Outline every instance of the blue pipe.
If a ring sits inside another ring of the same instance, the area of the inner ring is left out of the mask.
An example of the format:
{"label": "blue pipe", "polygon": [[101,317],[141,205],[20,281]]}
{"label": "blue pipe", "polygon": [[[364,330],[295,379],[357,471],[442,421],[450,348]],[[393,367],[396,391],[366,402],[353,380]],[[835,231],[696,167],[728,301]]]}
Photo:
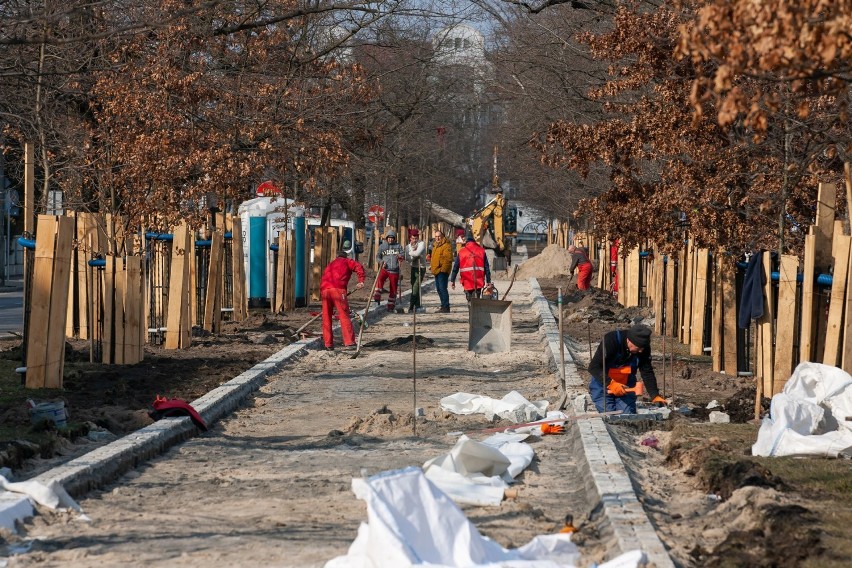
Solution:
{"label": "blue pipe", "polygon": [[232,239],[233,237],[232,232],[230,231],[224,233],[224,239]]}
{"label": "blue pipe", "polygon": [[88,265],[94,267],[105,267],[106,265],[106,260],[104,259],[93,259],[88,261]]}
{"label": "blue pipe", "polygon": [[211,240],[198,240],[196,241],[195,242],[195,246],[199,248],[209,248],[213,245]]}
{"label": "blue pipe", "polygon": [[269,245],[269,250],[276,252],[279,250],[279,246],[276,244],[273,243]]}
{"label": "blue pipe", "polygon": [[172,241],[173,239],[173,234],[169,234],[150,232],[145,232],[145,238],[149,240],[153,240]]}
{"label": "blue pipe", "polygon": [[18,243],[24,248],[31,249],[31,250],[35,249],[35,240],[33,239],[26,239],[22,237],[18,237]]}
{"label": "blue pipe", "polygon": [[307,260],[305,252],[306,222],[304,216],[298,216],[293,218],[293,224],[295,236],[294,289],[295,303],[296,307],[303,307],[308,305],[306,294],[306,280]]}

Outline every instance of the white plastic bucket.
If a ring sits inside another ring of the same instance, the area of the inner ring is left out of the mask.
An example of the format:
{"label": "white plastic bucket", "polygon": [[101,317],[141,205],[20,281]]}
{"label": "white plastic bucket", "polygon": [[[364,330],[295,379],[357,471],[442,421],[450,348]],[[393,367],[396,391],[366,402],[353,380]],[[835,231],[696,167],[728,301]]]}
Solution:
{"label": "white plastic bucket", "polygon": [[52,422],[58,427],[67,427],[67,415],[64,401],[58,401],[56,402],[49,402],[36,404],[30,409],[31,423],[37,424],[43,421],[48,421]]}

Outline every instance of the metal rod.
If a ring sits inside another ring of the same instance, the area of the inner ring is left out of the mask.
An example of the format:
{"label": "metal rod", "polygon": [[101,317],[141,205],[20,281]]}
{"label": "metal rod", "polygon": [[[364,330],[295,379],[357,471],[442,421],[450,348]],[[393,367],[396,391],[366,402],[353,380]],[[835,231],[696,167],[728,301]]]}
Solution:
{"label": "metal rod", "polygon": [[559,322],[558,320],[559,334],[560,359],[561,383],[563,393],[567,395],[565,369],[564,342],[563,311],[563,303],[562,288],[559,286],[558,291],[557,303],[559,312]]}

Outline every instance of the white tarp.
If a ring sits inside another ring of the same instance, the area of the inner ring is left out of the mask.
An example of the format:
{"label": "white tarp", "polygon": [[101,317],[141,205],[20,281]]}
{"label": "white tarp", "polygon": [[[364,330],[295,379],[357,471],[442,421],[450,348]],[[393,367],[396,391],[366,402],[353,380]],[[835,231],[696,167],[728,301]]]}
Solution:
{"label": "white tarp", "polygon": [[491,420],[496,416],[518,423],[540,420],[545,415],[548,404],[547,400],[531,402],[516,391],[512,391],[499,400],[485,396],[466,393],[458,393],[442,398],[440,402],[442,409],[460,415],[465,415],[481,413]]}
{"label": "white tarp", "polygon": [[518,474],[528,467],[534,456],[534,451],[530,445],[522,442],[528,436],[524,434],[507,434],[499,433],[482,442],[473,441],[466,436],[461,436],[449,454],[428,460],[422,467],[427,478],[458,503],[496,506],[502,502],[505,490]]}
{"label": "white tarp", "polygon": [[[435,568],[568,568],[579,560],[579,551],[566,534],[541,535],[519,549],[506,549],[481,534],[452,500],[427,479],[419,468],[411,468],[380,473],[367,479],[353,479],[352,488],[356,496],[367,503],[368,522],[360,525],[357,536],[346,555],[335,558],[326,563],[325,568],[404,568],[415,566]],[[632,551],[613,560],[612,565],[631,567],[645,561],[642,551]]]}
{"label": "white tarp", "polygon": [[4,476],[0,475],[0,489],[25,495],[31,499],[36,503],[54,510],[62,507],[81,512],[80,507],[57,481],[52,481],[48,486],[36,480],[30,480],[19,482],[10,482]]}
{"label": "white tarp", "polygon": [[838,453],[852,445],[852,421],[845,420],[852,415],[852,376],[839,368],[818,363],[804,362],[796,367],[792,376],[785,385],[783,392],[772,396],[770,415],[764,418],[751,452],[756,456],[788,456],[792,455],[837,457]]}

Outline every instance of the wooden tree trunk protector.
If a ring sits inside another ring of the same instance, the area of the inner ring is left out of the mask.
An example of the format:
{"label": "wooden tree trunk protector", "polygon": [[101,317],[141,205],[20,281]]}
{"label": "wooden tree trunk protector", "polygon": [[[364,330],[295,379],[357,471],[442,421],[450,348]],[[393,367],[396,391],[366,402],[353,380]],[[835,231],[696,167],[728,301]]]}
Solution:
{"label": "wooden tree trunk protector", "polygon": [[738,372],[737,331],[736,273],[736,268],[733,263],[725,262],[729,259],[721,259],[725,261],[722,265],[722,285],[723,297],[722,301],[723,319],[723,331],[724,343],[723,347],[724,361],[724,370],[726,375],[736,377]]}
{"label": "wooden tree trunk protector", "polygon": [[61,388],[63,383],[64,351],[69,281],[73,235],[73,223],[69,218],[39,215],[33,271],[33,285],[31,301],[30,327],[27,339],[27,365],[26,388]]}
{"label": "wooden tree trunk protector", "polygon": [[705,311],[707,299],[708,270],[709,256],[709,250],[705,248],[696,250],[695,259],[695,277],[694,298],[692,304],[692,322],[691,331],[690,354],[694,356],[698,356],[703,355],[703,343],[705,320]]}
{"label": "wooden tree trunk protector", "polygon": [[639,306],[640,290],[641,283],[639,278],[640,272],[640,264],[639,248],[637,247],[631,251],[627,259],[626,268],[627,276],[626,280],[627,286],[627,296],[625,299],[625,307],[635,307]]}
{"label": "wooden tree trunk protector", "polygon": [[848,373],[852,367],[852,284],[849,283],[849,269],[852,268],[852,245],[850,245],[849,257],[847,259],[847,282],[843,310],[844,314],[843,323],[842,341],[841,368]]}
{"label": "wooden tree trunk protector", "polygon": [[143,361],[143,352],[144,334],[142,330],[144,318],[144,304],[143,300],[144,290],[144,281],[142,267],[142,260],[140,256],[126,256],[125,261],[125,276],[126,280],[125,301],[125,343],[124,358],[125,364],[135,364]]}
{"label": "wooden tree trunk protector", "polygon": [[712,317],[711,340],[712,368],[714,372],[721,372],[723,368],[724,323],[723,318],[723,283],[721,261],[724,251],[718,251],[714,258],[713,300]]}
{"label": "wooden tree trunk protector", "polygon": [[692,308],[692,302],[694,286],[695,272],[694,268],[695,266],[694,257],[695,253],[693,240],[689,240],[686,245],[685,253],[686,265],[686,270],[684,280],[683,324],[681,327],[682,343],[688,346],[691,342],[691,328],[693,319]]}
{"label": "wooden tree trunk protector", "polygon": [[686,246],[678,252],[678,265],[677,292],[678,304],[676,318],[677,316],[677,334],[674,336],[682,343],[684,343],[684,339],[685,318],[689,315],[684,313],[685,306],[686,284],[688,280],[687,276],[688,272]]}
{"label": "wooden tree trunk protector", "polygon": [[836,204],[836,186],[832,184],[819,183],[815,229],[816,239],[815,250],[816,254],[815,261],[815,266],[818,271],[826,271],[831,262],[832,238],[834,231],[834,227]]}
{"label": "wooden tree trunk protector", "polygon": [[[842,361],[842,354],[841,347],[843,324],[842,318],[845,310],[847,278],[850,246],[850,237],[842,234],[835,234],[833,244],[833,274],[830,298],[829,310],[824,351],[822,361],[825,365],[838,366]],[[842,232],[842,223],[838,221],[841,226]]]}

